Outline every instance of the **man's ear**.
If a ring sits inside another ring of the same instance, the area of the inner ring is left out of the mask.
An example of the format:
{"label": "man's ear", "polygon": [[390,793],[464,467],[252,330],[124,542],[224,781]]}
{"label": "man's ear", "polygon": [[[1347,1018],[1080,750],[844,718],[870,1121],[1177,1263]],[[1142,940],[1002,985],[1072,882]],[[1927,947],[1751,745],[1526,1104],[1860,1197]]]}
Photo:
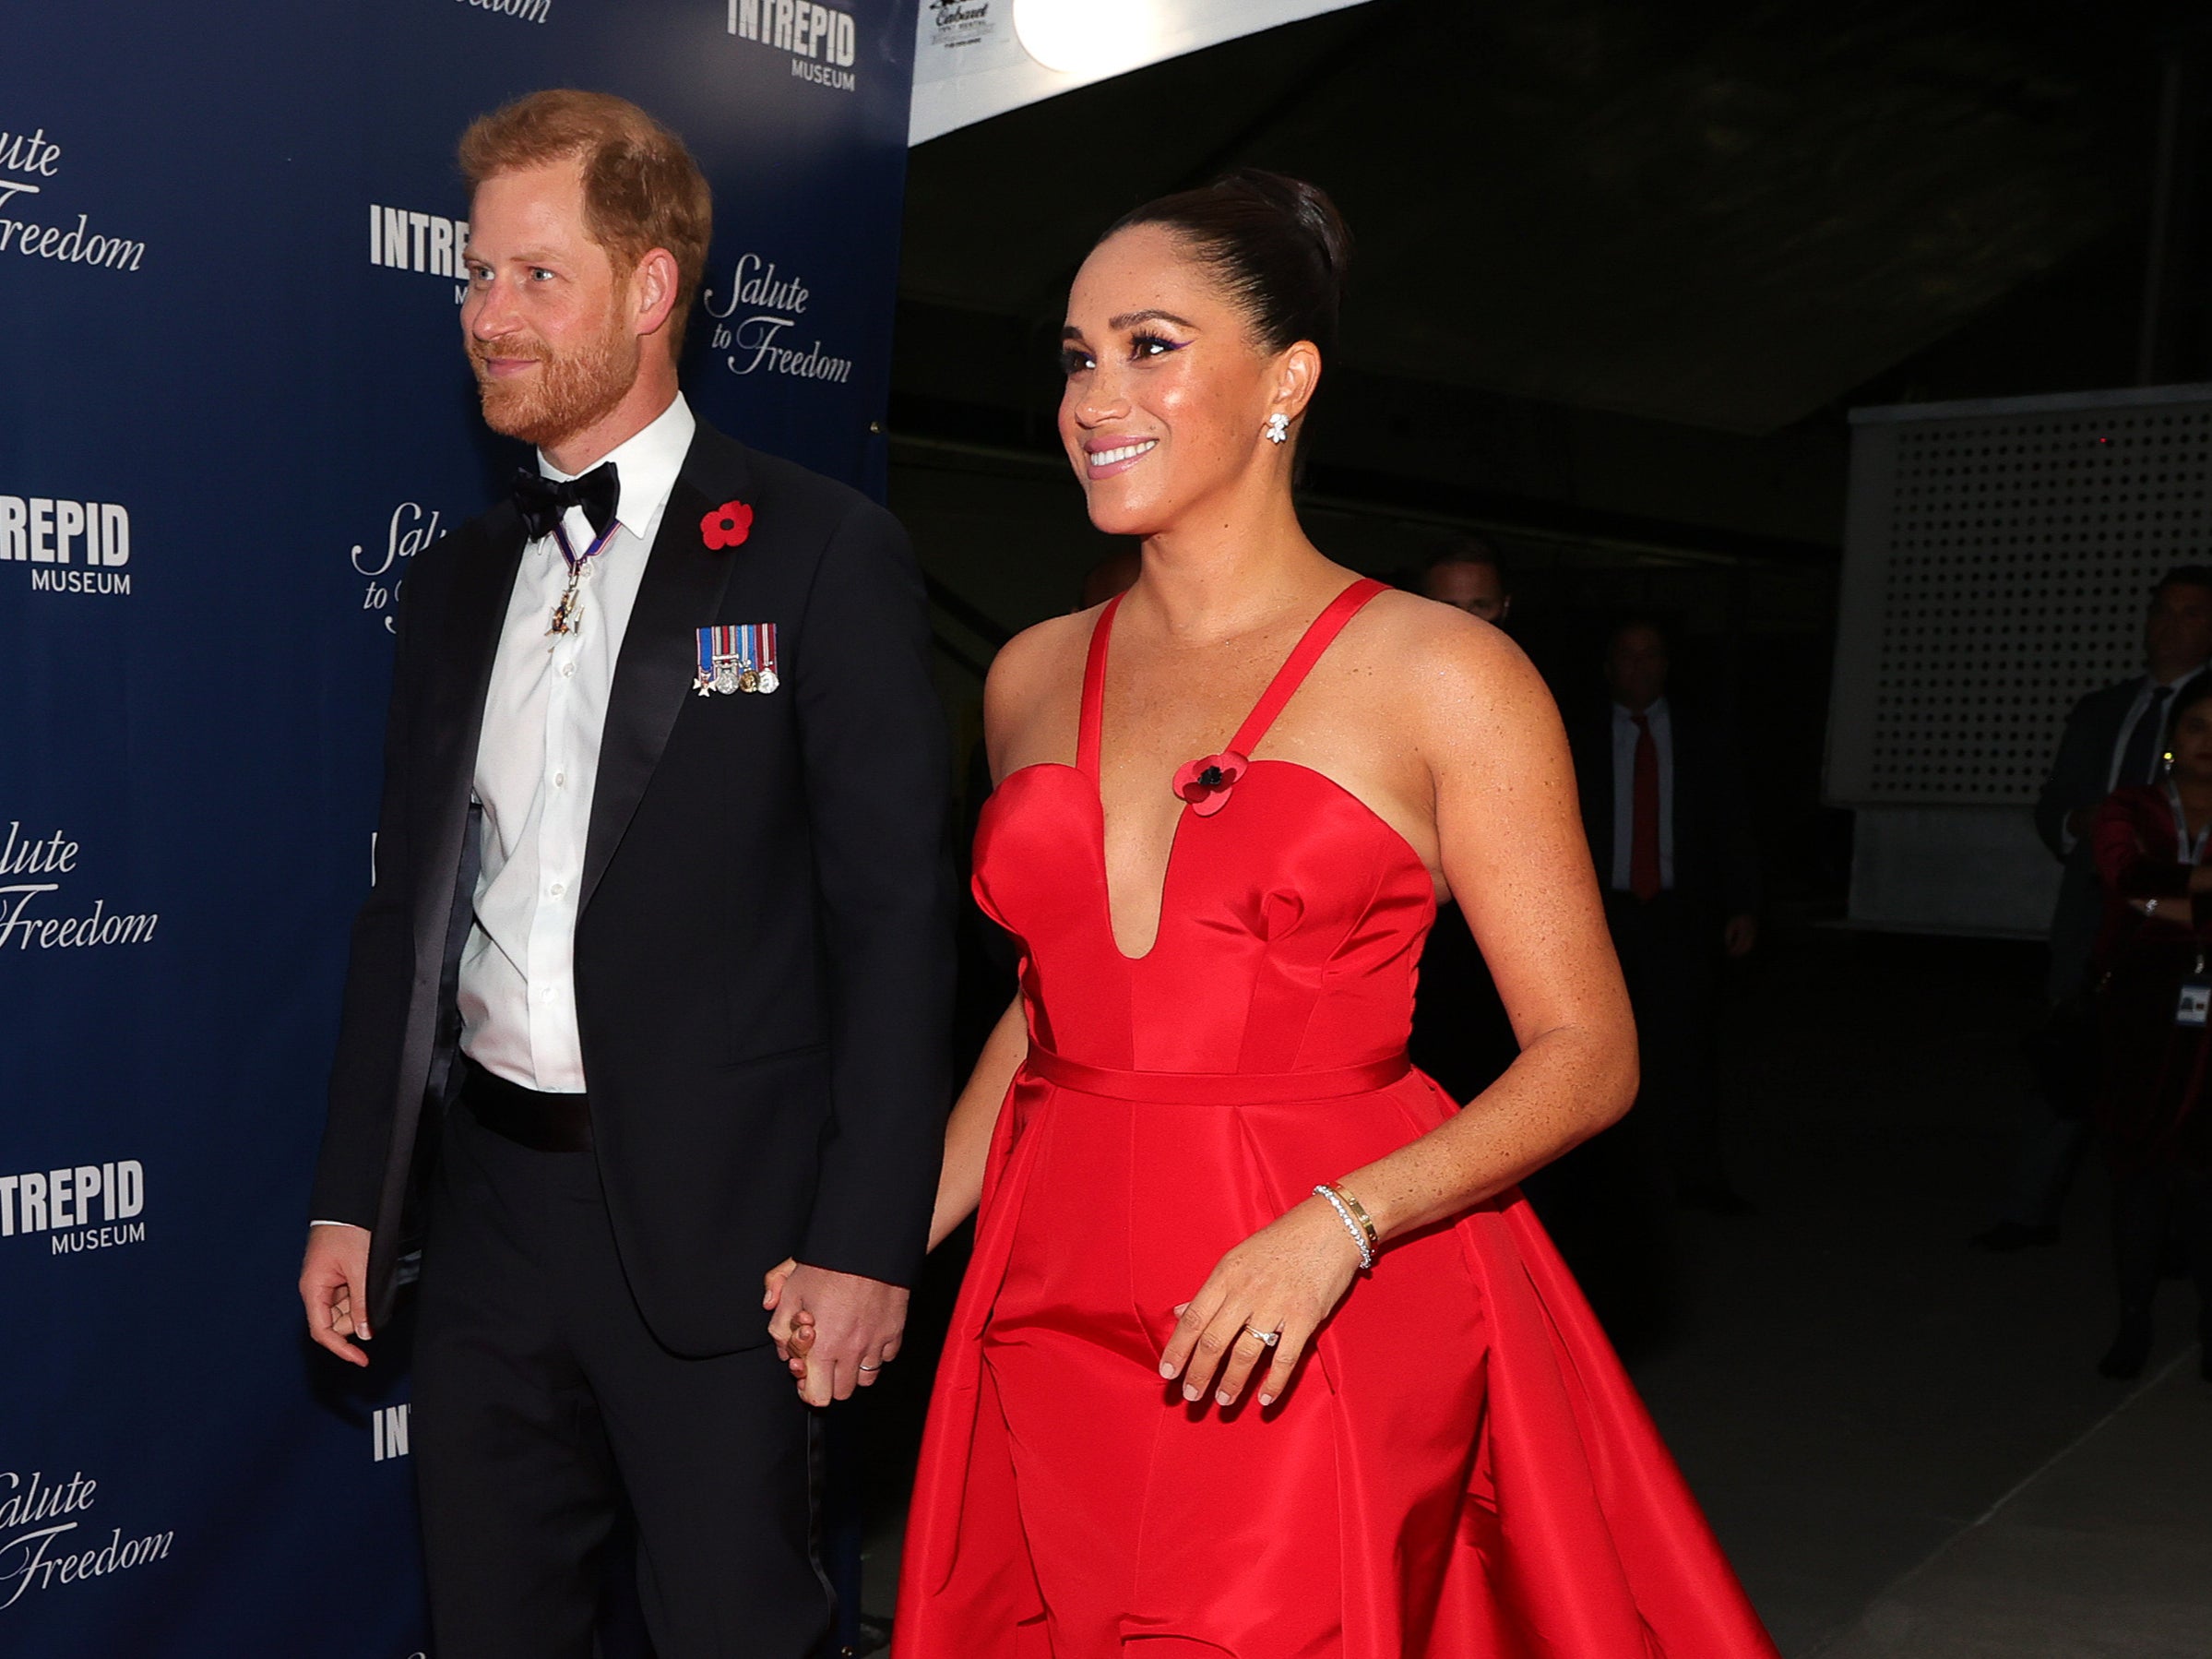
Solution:
{"label": "man's ear", "polygon": [[641,258],[631,281],[635,304],[633,326],[636,333],[642,338],[664,330],[673,312],[680,285],[678,266],[673,255],[665,248],[652,248]]}

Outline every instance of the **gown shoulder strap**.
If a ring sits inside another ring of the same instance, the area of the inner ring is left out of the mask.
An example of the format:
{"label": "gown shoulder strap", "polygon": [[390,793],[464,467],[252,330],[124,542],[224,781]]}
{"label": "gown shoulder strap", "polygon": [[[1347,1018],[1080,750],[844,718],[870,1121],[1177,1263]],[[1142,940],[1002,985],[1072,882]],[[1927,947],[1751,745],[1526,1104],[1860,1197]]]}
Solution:
{"label": "gown shoulder strap", "polygon": [[1108,652],[1114,618],[1123,596],[1118,594],[1107,602],[1095,624],[1089,642],[1081,696],[1076,764],[1079,770],[1095,779],[1099,776],[1103,718],[1104,691]]}
{"label": "gown shoulder strap", "polygon": [[1361,579],[1349,585],[1326,607],[1309,627],[1231,742],[1230,749],[1248,758],[1316,663],[1350,620],[1389,584],[1372,579]]}

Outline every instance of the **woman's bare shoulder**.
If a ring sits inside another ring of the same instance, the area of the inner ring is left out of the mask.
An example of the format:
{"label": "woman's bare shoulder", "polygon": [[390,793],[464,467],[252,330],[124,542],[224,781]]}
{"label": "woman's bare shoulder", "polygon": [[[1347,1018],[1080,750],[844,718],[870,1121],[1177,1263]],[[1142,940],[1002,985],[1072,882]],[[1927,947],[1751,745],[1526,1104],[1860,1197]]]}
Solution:
{"label": "woman's bare shoulder", "polygon": [[1048,619],[1019,631],[998,650],[988,672],[987,701],[1022,700],[1047,693],[1073,669],[1078,674],[1096,614],[1088,611]]}
{"label": "woman's bare shoulder", "polygon": [[1079,700],[1083,667],[1095,612],[1050,618],[1021,631],[998,650],[987,676],[984,696],[985,738],[994,769],[1005,770],[1011,755],[1032,759],[1040,746],[1049,756],[1072,725]]}
{"label": "woman's bare shoulder", "polygon": [[1377,596],[1362,614],[1367,638],[1361,656],[1370,667],[1385,667],[1393,680],[1407,692],[1423,724],[1436,719],[1463,731],[1469,714],[1493,723],[1502,721],[1557,722],[1556,711],[1547,686],[1519,646],[1501,629],[1455,608],[1409,592],[1395,591]]}

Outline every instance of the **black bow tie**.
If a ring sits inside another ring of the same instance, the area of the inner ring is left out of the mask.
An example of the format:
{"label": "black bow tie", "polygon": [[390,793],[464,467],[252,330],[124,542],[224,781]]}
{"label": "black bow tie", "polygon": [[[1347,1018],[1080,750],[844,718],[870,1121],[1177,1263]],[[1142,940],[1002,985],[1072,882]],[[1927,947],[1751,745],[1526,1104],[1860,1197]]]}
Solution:
{"label": "black bow tie", "polygon": [[556,482],[529,468],[517,469],[513,483],[513,498],[531,540],[553,534],[567,508],[581,507],[596,537],[603,535],[615,518],[620,493],[615,463],[604,462],[577,478]]}

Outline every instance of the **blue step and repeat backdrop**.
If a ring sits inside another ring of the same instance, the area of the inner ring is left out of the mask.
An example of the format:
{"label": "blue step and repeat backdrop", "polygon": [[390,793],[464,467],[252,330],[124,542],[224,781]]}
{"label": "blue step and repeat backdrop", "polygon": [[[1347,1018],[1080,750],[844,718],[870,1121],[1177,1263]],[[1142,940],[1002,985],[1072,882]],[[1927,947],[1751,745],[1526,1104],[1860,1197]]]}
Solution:
{"label": "blue step and repeat backdrop", "polygon": [[457,320],[466,203],[451,151],[470,118],[526,90],[576,84],[631,96],[684,133],[716,187],[716,241],[684,375],[696,408],[727,431],[878,493],[916,0],[232,0],[221,6],[112,0],[11,7],[0,41],[0,1652],[18,1659],[403,1659],[426,1650],[411,1504],[402,1321],[363,1375],[306,1346],[293,1287],[350,913],[365,892],[393,603],[417,551],[489,503],[521,456],[479,426]]}

